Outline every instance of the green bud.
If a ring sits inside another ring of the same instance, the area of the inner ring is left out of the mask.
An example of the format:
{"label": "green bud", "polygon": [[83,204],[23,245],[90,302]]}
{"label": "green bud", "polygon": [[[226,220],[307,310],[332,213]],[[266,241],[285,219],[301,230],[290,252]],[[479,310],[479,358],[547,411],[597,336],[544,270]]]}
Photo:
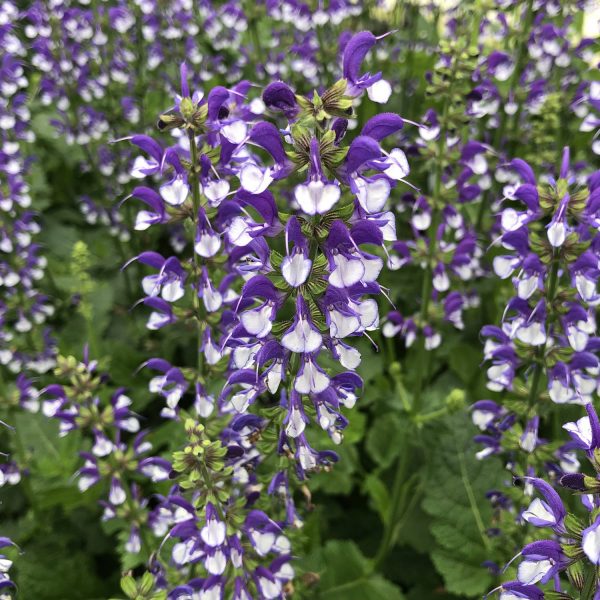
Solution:
{"label": "green bud", "polygon": [[183,127],[185,123],[184,119],[180,115],[164,114],[159,117],[157,126],[160,131],[169,131],[174,129]]}
{"label": "green bud", "polygon": [[140,593],[146,595],[151,592],[155,582],[154,576],[150,572],[145,572],[142,577],[139,589]]}
{"label": "green bud", "polygon": [[465,404],[466,396],[465,391],[461,389],[455,388],[448,395],[445,400],[446,405],[449,412],[456,412],[463,408]]}
{"label": "green bud", "polygon": [[194,106],[192,101],[190,97],[186,97],[181,99],[180,106],[180,112],[182,116],[186,121],[190,120],[194,112]]}
{"label": "green bud", "polygon": [[401,364],[397,361],[393,361],[395,362],[392,362],[389,368],[390,375],[395,378],[401,375],[402,371],[402,369]]}
{"label": "green bud", "polygon": [[134,599],[137,597],[137,588],[135,580],[131,575],[126,575],[121,579],[120,584],[122,590],[129,598]]}

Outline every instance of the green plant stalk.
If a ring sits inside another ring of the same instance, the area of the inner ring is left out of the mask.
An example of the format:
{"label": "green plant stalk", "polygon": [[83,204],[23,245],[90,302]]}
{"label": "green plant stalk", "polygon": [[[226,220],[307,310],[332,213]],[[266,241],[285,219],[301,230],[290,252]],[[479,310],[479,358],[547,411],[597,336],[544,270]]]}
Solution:
{"label": "green plant stalk", "polygon": [[330,85],[331,81],[331,74],[329,65],[329,61],[327,57],[326,44],[323,35],[323,26],[318,26],[314,29],[316,29],[317,39],[319,47],[319,54],[321,65],[323,65],[326,77],[325,86]]}
{"label": "green plant stalk", "polygon": [[[427,258],[427,265],[422,285],[420,318],[422,325],[427,319],[432,288],[432,264],[436,249],[436,235],[441,213],[440,209],[441,201],[441,189],[443,170],[443,158],[446,148],[447,121],[453,84],[458,66],[458,60],[454,58],[449,87],[445,96],[442,112],[439,151],[435,174],[433,190],[433,211]],[[397,540],[399,532],[396,522],[403,508],[402,497],[406,495],[409,485],[407,478],[408,467],[411,462],[408,442],[405,435],[401,442],[401,447],[395,473],[390,501],[390,510],[386,525],[384,536],[373,560],[373,568],[378,570]],[[424,340],[422,336],[419,345],[419,355],[417,369],[417,381],[411,411],[413,419],[420,413],[422,402],[422,394],[425,382],[430,354],[426,349]]]}
{"label": "green plant stalk", "polygon": [[[264,50],[262,46],[258,29],[258,24],[259,20],[257,16],[256,4],[252,2],[244,2],[244,12],[247,16],[248,20],[248,30],[250,34],[252,45],[254,46],[256,62],[264,68],[265,56]],[[264,71],[260,71],[257,69],[255,74],[260,74],[262,80]]]}
{"label": "green plant stalk", "polygon": [[[527,40],[533,21],[533,10],[534,0],[528,0],[526,10],[526,12],[521,31],[515,64],[515,68],[512,75],[510,85],[510,89],[514,89],[519,82],[517,78],[523,70],[526,54],[527,44]],[[511,145],[511,150],[514,151],[514,134],[518,125],[522,109],[522,103],[518,103],[517,110],[511,118],[511,130],[513,141]]]}
{"label": "green plant stalk", "polygon": [[[432,219],[430,230],[426,270],[422,284],[420,317],[422,326],[427,320],[432,288],[432,264],[436,251],[436,236],[441,214],[441,190],[443,170],[443,159],[446,149],[446,138],[448,126],[447,120],[453,84],[456,76],[458,61],[455,56],[453,63],[449,86],[444,98],[441,122],[439,153],[438,152],[433,191],[433,204]],[[428,355],[422,335],[419,344],[419,356],[417,368],[417,381],[414,394],[413,409],[414,414],[418,414],[421,408],[422,396],[427,370]]]}
{"label": "green plant stalk", "polygon": [[400,442],[400,449],[392,491],[387,521],[384,525],[384,534],[372,563],[372,567],[373,571],[378,571],[396,540],[397,530],[395,522],[398,516],[400,501],[404,486],[409,463],[409,448],[407,436],[403,436]]}
{"label": "green plant stalk", "polygon": [[102,356],[102,353],[99,346],[100,346],[96,329],[96,325],[93,316],[90,318],[86,318],[86,329],[90,350],[92,356]]}
{"label": "green plant stalk", "polygon": [[[121,269],[122,274],[128,301],[134,298],[133,289],[131,281],[130,274],[128,269]],[[123,243],[115,237],[115,245],[119,254],[119,256],[123,264],[127,263],[127,256],[124,247]]]}
{"label": "green plant stalk", "polygon": [[426,414],[419,414],[414,417],[415,421],[419,424],[423,424],[437,419],[444,416],[448,413],[448,407],[443,407],[441,408]]}
{"label": "green plant stalk", "polygon": [[490,551],[491,547],[491,543],[489,538],[486,533],[485,525],[479,509],[478,502],[469,479],[465,463],[464,452],[455,444],[456,452],[459,459],[459,463],[461,475],[461,480],[466,493],[473,516],[479,533],[486,550]]}
{"label": "green plant stalk", "polygon": [[[36,524],[41,522],[39,520],[40,514],[37,505],[35,493],[32,486],[29,474],[23,472],[21,480],[23,491],[33,514]],[[19,429],[15,425],[13,432],[14,436],[16,453],[18,458],[19,467],[22,468],[28,467],[26,451],[21,437],[19,433]],[[15,418],[17,411],[14,407],[9,410],[9,419],[13,422],[17,421]]]}
{"label": "green plant stalk", "polygon": [[[197,224],[201,201],[200,192],[200,183],[196,169],[198,165],[198,151],[194,131],[188,128],[188,135],[190,146],[191,161],[190,178],[192,193],[194,212],[193,216],[194,228]],[[193,303],[195,315],[197,323],[197,347],[196,345],[198,375],[202,378],[204,362],[203,359],[203,354],[200,350],[202,343],[203,329],[202,325],[203,321],[200,300],[195,290],[193,290]],[[195,274],[199,276],[200,266],[197,254],[193,249],[193,261]]]}
{"label": "green plant stalk", "polygon": [[[546,346],[546,342],[539,347],[537,354],[537,360],[534,371],[528,401],[530,407],[534,405],[538,397],[540,384],[545,365],[544,357]],[[548,293],[546,297],[547,303],[551,303],[554,299],[558,280],[558,275],[559,261],[555,259],[552,266],[548,282]]]}

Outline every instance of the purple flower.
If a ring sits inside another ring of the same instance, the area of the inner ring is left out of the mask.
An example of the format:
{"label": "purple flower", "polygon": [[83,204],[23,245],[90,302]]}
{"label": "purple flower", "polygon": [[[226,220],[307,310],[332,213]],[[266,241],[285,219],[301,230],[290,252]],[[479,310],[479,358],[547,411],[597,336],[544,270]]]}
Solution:
{"label": "purple flower", "polygon": [[563,503],[556,491],[547,483],[542,479],[530,477],[525,477],[525,481],[532,484],[543,496],[544,500],[537,498],[533,500],[526,511],[522,515],[526,521],[537,527],[550,527],[559,532],[563,532],[563,521],[566,515],[566,511]]}

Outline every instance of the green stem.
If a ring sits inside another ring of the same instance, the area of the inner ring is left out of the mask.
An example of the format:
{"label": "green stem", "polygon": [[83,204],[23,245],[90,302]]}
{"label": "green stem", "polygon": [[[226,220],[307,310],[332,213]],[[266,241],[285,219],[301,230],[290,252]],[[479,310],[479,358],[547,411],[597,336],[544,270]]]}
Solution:
{"label": "green stem", "polygon": [[[519,85],[519,79],[525,64],[528,37],[530,33],[533,20],[533,10],[534,0],[528,0],[527,4],[525,17],[523,22],[523,26],[520,33],[514,70],[511,77],[510,84],[510,89],[512,90]],[[511,130],[512,134],[514,134],[517,127],[522,109],[523,102],[519,102],[517,106],[517,110],[512,117]],[[514,139],[514,135],[510,136]]]}
{"label": "green stem", "polygon": [[423,424],[439,418],[447,414],[448,410],[446,406],[426,414],[418,414],[414,416],[415,421],[419,424]]}
{"label": "green stem", "polygon": [[[131,281],[130,271],[127,269],[121,269],[121,271],[125,285],[125,288],[127,296],[127,301],[128,303],[132,301],[134,297],[133,291],[133,287]],[[115,238],[115,244],[117,248],[120,258],[121,264],[125,264],[127,261],[127,256],[124,247],[123,242]]]}
{"label": "green stem", "polygon": [[[533,375],[528,402],[530,407],[534,405],[538,397],[540,384],[545,365],[545,356],[546,342],[539,347],[537,354],[537,359]],[[546,304],[551,305],[555,297],[558,279],[558,275],[559,261],[555,259],[552,265],[549,277],[547,289]]]}
{"label": "green stem", "polygon": [[[199,217],[199,212],[201,204],[200,189],[200,183],[197,170],[198,166],[198,150],[195,135],[193,129],[188,129],[188,136],[190,145],[191,163],[189,178],[192,190],[192,194],[194,211],[193,217],[194,227],[196,227]],[[198,377],[202,377],[203,369],[203,354],[200,349],[202,344],[203,330],[203,322],[201,305],[199,296],[196,289],[192,289],[194,310],[197,323],[197,344],[196,348]],[[200,266],[197,253],[193,249],[194,276],[200,278]]]}
{"label": "green stem", "polygon": [[389,514],[387,521],[384,525],[384,534],[372,564],[373,571],[377,571],[381,566],[395,542],[397,533],[396,520],[399,513],[398,509],[400,502],[400,497],[403,490],[406,479],[409,462],[409,457],[408,436],[404,435],[400,442],[399,458],[397,463],[396,468],[389,508]]}
{"label": "green stem", "polygon": [[248,30],[250,34],[252,44],[254,47],[256,62],[257,66],[260,66],[261,70],[257,68],[256,73],[262,78],[264,73],[261,69],[264,69],[265,59],[265,54],[261,42],[260,35],[258,29],[257,4],[253,2],[245,2],[244,11],[248,20]]}
{"label": "green stem", "polygon": [[320,64],[323,65],[326,77],[326,81],[321,83],[326,87],[330,84],[331,80],[331,76],[329,62],[327,55],[326,45],[325,41],[323,37],[323,26],[317,26],[316,29],[317,39],[319,46],[319,50]]}
{"label": "green stem", "polygon": [[[452,93],[452,88],[456,75],[458,60],[454,57],[449,87],[445,96],[442,111],[440,137],[432,199],[433,208],[430,229],[426,269],[422,283],[420,321],[421,328],[427,321],[432,288],[433,262],[437,248],[436,240],[437,230],[441,216],[441,190],[448,123],[448,115]],[[396,542],[400,530],[397,522],[406,504],[403,500],[409,491],[410,483],[407,479],[407,474],[411,456],[408,443],[407,436],[403,436],[390,499],[390,511],[385,527],[384,535],[373,561],[373,570],[379,568]],[[410,412],[414,416],[419,415],[422,402],[422,395],[427,377],[430,354],[425,347],[425,341],[422,335],[419,344],[419,355],[417,367],[417,376],[413,402]]]}
{"label": "green stem", "polygon": [[[14,431],[15,447],[18,460],[19,469],[25,469],[29,467],[27,457],[26,450],[19,432],[19,429],[16,425],[16,420],[15,418],[17,410],[11,409],[9,414],[10,416],[11,423],[15,422]],[[23,473],[21,480],[23,491],[34,516],[35,523],[42,523],[39,519],[39,511],[37,506],[36,497],[31,483],[30,474],[28,473]]]}
{"label": "green stem", "polygon": [[457,454],[458,454],[461,476],[461,480],[467,495],[473,516],[475,521],[481,538],[484,545],[487,550],[491,550],[491,544],[489,538],[486,533],[484,522],[478,507],[478,500],[472,488],[468,475],[465,463],[464,454],[456,445]]}
{"label": "green stem", "polygon": [[[441,119],[440,140],[436,166],[432,200],[432,220],[430,228],[426,270],[422,284],[421,299],[420,324],[422,328],[427,321],[432,289],[433,261],[436,253],[436,237],[441,214],[441,190],[444,160],[444,156],[446,149],[446,139],[448,128],[448,114],[453,85],[458,65],[458,59],[454,56],[449,86],[445,95]],[[419,343],[419,356],[417,368],[417,379],[415,388],[413,408],[415,414],[419,413],[422,401],[422,394],[426,378],[428,357],[424,338],[422,334]]]}

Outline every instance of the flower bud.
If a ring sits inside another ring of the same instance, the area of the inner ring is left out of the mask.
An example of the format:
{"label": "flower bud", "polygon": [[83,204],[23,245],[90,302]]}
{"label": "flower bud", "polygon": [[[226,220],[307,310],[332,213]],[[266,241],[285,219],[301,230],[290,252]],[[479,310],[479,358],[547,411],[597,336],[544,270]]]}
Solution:
{"label": "flower bud", "polygon": [[465,404],[466,395],[464,390],[456,388],[455,387],[448,395],[445,400],[446,405],[449,412],[456,412],[463,408]]}

